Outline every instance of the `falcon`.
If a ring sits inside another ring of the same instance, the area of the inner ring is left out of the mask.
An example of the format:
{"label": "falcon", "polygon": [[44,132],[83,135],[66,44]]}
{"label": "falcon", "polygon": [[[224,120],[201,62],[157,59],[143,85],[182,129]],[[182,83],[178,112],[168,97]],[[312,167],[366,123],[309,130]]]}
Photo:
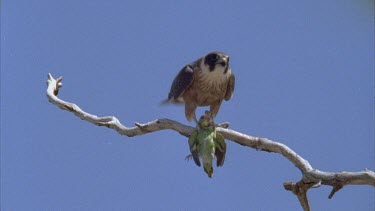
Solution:
{"label": "falcon", "polygon": [[185,103],[185,115],[188,121],[194,120],[197,125],[198,121],[196,117],[196,111],[197,107],[206,106],[210,106],[210,112],[213,118],[217,115],[223,100],[229,101],[233,94],[235,83],[235,77],[229,66],[229,56],[222,52],[212,52],[183,67],[174,79],[169,93],[168,98],[165,102],[176,103]]}

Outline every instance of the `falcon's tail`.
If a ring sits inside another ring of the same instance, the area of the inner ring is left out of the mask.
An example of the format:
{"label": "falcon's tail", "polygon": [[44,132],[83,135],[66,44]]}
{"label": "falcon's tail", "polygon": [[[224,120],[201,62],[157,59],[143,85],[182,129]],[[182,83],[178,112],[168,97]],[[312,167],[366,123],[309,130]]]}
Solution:
{"label": "falcon's tail", "polygon": [[166,105],[170,103],[170,100],[168,99],[163,100],[162,103],[161,101],[159,105],[162,105],[160,106],[165,105]]}
{"label": "falcon's tail", "polygon": [[166,99],[162,101],[162,103],[161,101],[159,105],[162,106],[169,104],[179,105],[183,105],[184,103],[185,102],[181,102],[171,99]]}

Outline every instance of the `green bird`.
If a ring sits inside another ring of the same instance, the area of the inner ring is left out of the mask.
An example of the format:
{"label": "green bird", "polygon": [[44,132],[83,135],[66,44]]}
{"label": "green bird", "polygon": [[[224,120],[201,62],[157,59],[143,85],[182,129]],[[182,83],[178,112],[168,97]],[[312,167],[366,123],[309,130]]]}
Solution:
{"label": "green bird", "polygon": [[223,166],[225,160],[226,148],[226,143],[224,137],[220,134],[216,132],[215,125],[213,121],[213,117],[209,111],[205,111],[205,115],[202,115],[198,123],[197,128],[191,135],[188,142],[191,154],[186,157],[186,159],[193,159],[197,166],[201,166],[200,158],[202,159],[203,165],[204,170],[211,179],[213,172],[212,162],[215,158],[217,161],[217,167]]}

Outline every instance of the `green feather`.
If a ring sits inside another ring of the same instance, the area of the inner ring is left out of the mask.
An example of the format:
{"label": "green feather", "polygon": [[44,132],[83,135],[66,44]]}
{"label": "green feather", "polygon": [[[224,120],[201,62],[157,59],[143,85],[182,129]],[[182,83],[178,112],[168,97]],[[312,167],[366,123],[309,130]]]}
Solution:
{"label": "green feather", "polygon": [[190,136],[188,141],[191,154],[186,157],[191,158],[192,157],[197,166],[201,166],[200,158],[202,161],[204,170],[209,177],[212,177],[213,173],[212,161],[215,159],[217,160],[217,166],[223,166],[225,158],[226,150],[226,145],[224,137],[220,134],[216,132],[215,125],[212,118],[211,114],[207,111],[200,119],[196,129]]}

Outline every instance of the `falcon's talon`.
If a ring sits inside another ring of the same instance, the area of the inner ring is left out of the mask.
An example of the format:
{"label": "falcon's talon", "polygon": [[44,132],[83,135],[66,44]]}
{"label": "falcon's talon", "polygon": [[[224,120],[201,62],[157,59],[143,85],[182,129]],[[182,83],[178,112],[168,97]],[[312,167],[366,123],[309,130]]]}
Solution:
{"label": "falcon's talon", "polygon": [[216,127],[227,128],[229,127],[230,123],[229,122],[226,122],[222,123],[215,125]]}

